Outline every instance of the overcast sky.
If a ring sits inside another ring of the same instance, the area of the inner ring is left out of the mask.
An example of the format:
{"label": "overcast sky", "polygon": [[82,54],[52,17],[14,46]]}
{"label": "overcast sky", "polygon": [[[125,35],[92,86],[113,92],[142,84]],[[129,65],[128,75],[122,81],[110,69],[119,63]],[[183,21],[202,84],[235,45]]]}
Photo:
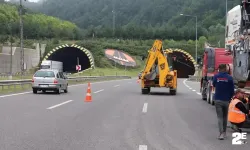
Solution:
{"label": "overcast sky", "polygon": [[38,0],[28,0],[31,2],[36,2],[40,0]]}
{"label": "overcast sky", "polygon": [[[31,2],[36,2],[40,0],[38,0],[28,0]],[[8,1],[10,0],[6,0],[4,1]]]}

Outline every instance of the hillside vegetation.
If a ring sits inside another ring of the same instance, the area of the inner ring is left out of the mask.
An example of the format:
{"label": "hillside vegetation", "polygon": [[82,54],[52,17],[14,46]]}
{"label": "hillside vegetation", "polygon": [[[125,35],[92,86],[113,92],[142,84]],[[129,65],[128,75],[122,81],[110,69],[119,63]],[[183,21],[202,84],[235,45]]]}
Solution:
{"label": "hillside vegetation", "polygon": [[[91,39],[72,42],[68,41],[57,43],[59,44],[54,44],[50,43],[47,47],[46,49],[46,53],[47,53],[51,50],[57,46],[64,44],[76,44],[86,48],[91,51],[94,57],[95,61],[95,65],[100,68],[107,68],[105,67],[111,68],[115,66],[114,64],[105,57],[104,56],[104,50],[108,48],[111,49],[116,49],[121,50],[130,54],[136,61],[138,65],[136,68],[140,68],[144,65],[141,59],[143,55],[144,57],[148,55],[148,51],[152,46],[154,40],[118,40],[103,38],[100,39]],[[163,43],[163,47],[164,49],[171,48],[176,49],[180,49],[184,50],[188,52],[192,55],[195,56],[195,50],[194,52],[195,42],[191,40],[185,41],[164,40]],[[198,50],[199,48],[198,55],[202,54],[202,50],[201,49],[203,46],[206,39],[205,37],[200,37],[199,41],[198,42]],[[125,68],[122,66],[116,65],[121,68]]]}
{"label": "hillside vegetation", "polygon": [[[45,14],[37,13],[33,13],[30,11],[26,9],[25,12],[26,12],[23,17],[24,19],[24,38],[29,39],[49,39],[53,38],[70,39],[78,39],[79,37],[79,31],[78,27],[74,24],[68,21],[64,21],[54,17],[43,15]],[[18,6],[5,3],[0,3],[0,35],[1,39],[0,43],[7,39],[9,35],[13,35],[14,36],[19,37],[20,32],[19,27],[19,19]]]}
{"label": "hillside vegetation", "polygon": [[[152,45],[154,39],[159,38],[164,40],[164,48],[177,48],[185,50],[194,56],[195,54],[195,18],[190,17],[180,16],[180,13],[192,15],[197,15],[198,19],[198,53],[201,54],[203,48],[204,42],[208,41],[212,45],[220,47],[224,47],[224,38],[225,2],[213,0],[188,0],[184,1],[174,0],[156,0],[152,1],[148,0],[95,0],[94,2],[91,0],[44,0],[44,3],[37,3],[24,2],[24,6],[29,7],[33,12],[29,11],[28,8],[24,18],[24,34],[26,39],[36,39],[43,43],[47,43],[46,53],[56,46],[62,44],[64,39],[80,39],[80,41],[74,43],[78,44],[88,49],[93,53],[97,67],[112,67],[113,65],[104,56],[104,49],[111,48],[122,50],[131,54],[138,62],[142,56],[147,56],[147,51]],[[19,37],[18,14],[16,5],[0,4],[0,11],[7,10],[0,17],[4,23],[0,28],[0,35],[13,34]],[[113,19],[112,9],[115,8],[115,36],[112,35],[112,27]],[[236,4],[238,0],[230,0],[228,6],[228,10]],[[25,40],[25,47],[33,44],[34,40]],[[84,32],[85,37],[83,39],[80,30],[77,26],[79,26]],[[54,18],[56,17],[69,21],[64,21]],[[12,0],[15,4],[19,2],[16,0]],[[42,13],[53,16],[51,17],[41,14]],[[68,22],[73,21],[75,24]],[[49,39],[54,38],[54,40],[47,40]]]}
{"label": "hillside vegetation", "polygon": [[[224,44],[224,27],[226,7],[225,6],[227,2],[218,0],[186,0],[184,1],[178,0],[102,0],[45,0],[44,4],[40,5],[40,11],[46,14],[54,16],[74,22],[80,27],[86,31],[86,36],[91,37],[94,35],[98,37],[107,37],[105,38],[113,37],[112,32],[113,15],[112,11],[114,7],[115,17],[115,37],[119,38],[136,39],[153,39],[158,38],[165,39],[184,40],[195,39],[195,17],[190,17],[180,16],[180,13],[197,16],[198,20],[198,35],[207,37],[211,44],[218,45],[218,42]],[[238,0],[230,0],[228,3],[228,10],[241,2]]]}

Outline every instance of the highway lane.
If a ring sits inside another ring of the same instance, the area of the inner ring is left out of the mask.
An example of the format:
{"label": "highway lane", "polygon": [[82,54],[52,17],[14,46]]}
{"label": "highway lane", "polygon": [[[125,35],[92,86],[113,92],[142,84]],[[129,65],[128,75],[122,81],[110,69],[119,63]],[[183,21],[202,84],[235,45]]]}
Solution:
{"label": "highway lane", "polygon": [[[68,94],[57,95],[51,94],[41,94],[35,95],[31,93],[22,95],[0,98],[0,117],[2,121],[0,125],[0,143],[1,141],[0,149],[16,149],[20,150],[29,149],[35,150],[54,149],[59,149],[66,150],[73,149],[78,150],[115,149],[123,150],[154,149],[158,150],[177,149],[203,150],[204,149],[249,149],[249,144],[244,146],[231,146],[231,135],[224,141],[218,141],[216,138],[218,134],[217,123],[214,107],[201,100],[198,91],[198,83],[192,82],[187,82],[183,83],[183,80],[178,80],[178,89],[176,97],[168,95],[168,89],[152,88],[152,94],[148,95],[141,95],[140,90],[140,85],[136,83],[136,80],[123,80],[94,84],[91,85],[93,102],[87,103],[84,102],[87,86],[85,85],[71,87]],[[59,106],[52,109],[47,109],[54,106]],[[192,88],[191,90],[187,86]]]}

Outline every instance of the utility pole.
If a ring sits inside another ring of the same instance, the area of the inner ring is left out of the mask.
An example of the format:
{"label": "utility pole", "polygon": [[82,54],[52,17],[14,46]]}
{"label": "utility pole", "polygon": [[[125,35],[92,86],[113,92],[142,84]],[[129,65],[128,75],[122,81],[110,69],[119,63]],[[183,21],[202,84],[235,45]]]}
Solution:
{"label": "utility pole", "polygon": [[115,0],[113,0],[112,4],[113,4],[112,12],[113,16],[113,39],[115,36]]}
{"label": "utility pole", "polygon": [[198,51],[197,53],[198,50],[197,46],[198,44],[197,43],[198,39],[197,30],[198,26],[197,25],[197,16],[195,16],[196,22],[196,63],[198,60],[197,61],[198,53],[197,55]]}
{"label": "utility pole", "polygon": [[11,44],[11,49],[10,62],[10,75],[12,79],[12,73],[13,75],[12,71],[13,65],[13,43],[12,30],[11,32],[10,42]]}
{"label": "utility pole", "polygon": [[[19,12],[20,20],[20,48],[21,54],[20,52],[21,60],[20,58],[21,62],[20,60],[21,72],[21,79],[23,78],[24,72],[24,56],[23,41],[23,9],[22,0],[20,0]],[[23,0],[25,1],[27,0]]]}
{"label": "utility pole", "polygon": [[12,29],[12,23],[14,22],[12,22],[8,24],[8,29],[10,34],[9,38],[10,46],[11,50],[10,48],[11,51],[10,54],[10,64],[9,68],[10,66],[9,70],[10,68],[9,73],[9,79],[12,80],[12,72],[13,64],[12,66],[13,62],[13,54],[12,56],[13,50],[13,44]]}

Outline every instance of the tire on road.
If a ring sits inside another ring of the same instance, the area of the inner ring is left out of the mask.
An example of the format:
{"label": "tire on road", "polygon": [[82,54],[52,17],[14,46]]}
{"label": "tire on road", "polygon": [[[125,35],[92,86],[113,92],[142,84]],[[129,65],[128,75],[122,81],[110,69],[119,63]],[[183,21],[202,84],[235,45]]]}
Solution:
{"label": "tire on road", "polygon": [[37,94],[37,92],[38,90],[34,88],[33,89],[33,93],[36,94]]}
{"label": "tire on road", "polygon": [[150,87],[146,87],[148,88],[142,88],[141,91],[142,94],[149,94],[150,92]]}
{"label": "tire on road", "polygon": [[175,89],[171,89],[170,87],[170,95],[176,95],[177,90]]}

